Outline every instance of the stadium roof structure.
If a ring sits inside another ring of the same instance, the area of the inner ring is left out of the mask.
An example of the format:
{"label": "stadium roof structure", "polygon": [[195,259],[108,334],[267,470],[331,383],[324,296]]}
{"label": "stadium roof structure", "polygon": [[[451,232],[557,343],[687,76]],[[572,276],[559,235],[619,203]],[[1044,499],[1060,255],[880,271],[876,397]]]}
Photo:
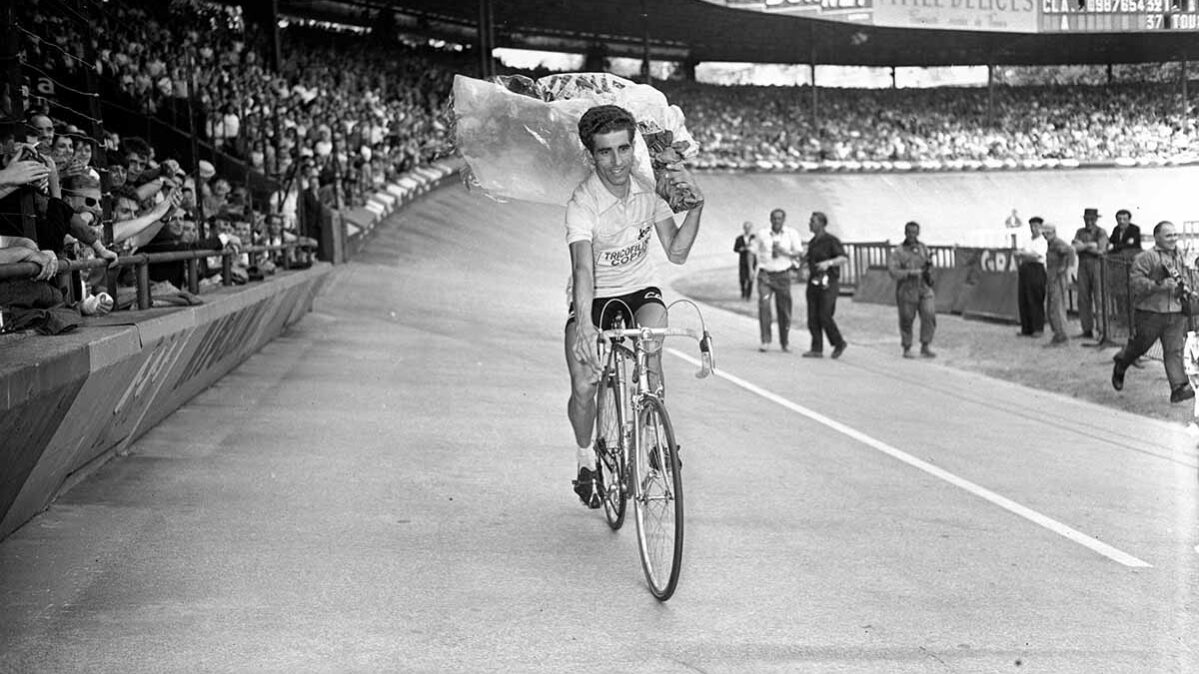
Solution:
{"label": "stadium roof structure", "polygon": [[[652,59],[675,60],[881,66],[1100,64],[1176,61],[1199,53],[1199,33],[1192,31],[1025,33],[883,27],[729,8],[701,0],[492,0],[496,47],[579,52],[601,45],[605,55],[642,57],[647,30]],[[479,22],[479,0],[279,0],[280,13],[346,20],[349,15],[363,16],[381,10],[394,10],[400,26],[471,43]]]}

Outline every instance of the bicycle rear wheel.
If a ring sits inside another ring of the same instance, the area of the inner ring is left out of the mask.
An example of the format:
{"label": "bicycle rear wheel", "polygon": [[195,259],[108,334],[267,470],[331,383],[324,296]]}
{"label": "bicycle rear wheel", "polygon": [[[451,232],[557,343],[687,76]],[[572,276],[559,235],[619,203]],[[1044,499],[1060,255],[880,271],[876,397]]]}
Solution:
{"label": "bicycle rear wheel", "polygon": [[[628,496],[624,478],[626,469],[624,428],[626,417],[621,404],[623,396],[620,389],[623,378],[624,358],[615,354],[601,382],[598,394],[595,451],[597,458],[597,465],[603,485],[603,502],[606,520],[613,530],[620,529],[624,521]],[[621,377],[616,376],[619,371]]]}
{"label": "bicycle rear wheel", "polygon": [[652,594],[661,601],[669,599],[676,589],[681,567],[684,533],[683,488],[674,433],[664,405],[656,397],[646,397],[639,415],[638,437],[634,442],[635,455],[632,460],[634,474],[633,497],[639,547],[643,569]]}

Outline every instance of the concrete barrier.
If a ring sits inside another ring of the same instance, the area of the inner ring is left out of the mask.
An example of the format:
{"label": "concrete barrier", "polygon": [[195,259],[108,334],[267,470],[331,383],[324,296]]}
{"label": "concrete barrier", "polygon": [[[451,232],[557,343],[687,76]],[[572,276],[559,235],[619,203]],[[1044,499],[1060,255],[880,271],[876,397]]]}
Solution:
{"label": "concrete barrier", "polygon": [[934,269],[934,278],[936,285],[936,305],[938,313],[950,313],[961,314],[966,306],[966,300],[972,290],[968,282],[971,276],[971,270],[960,267],[940,268]]}
{"label": "concrete barrier", "polygon": [[5,537],[48,506],[65,483],[97,460],[127,446],[195,395],[215,382],[310,310],[314,298],[333,267],[320,262],[309,269],[282,273],[263,282],[204,295],[205,304],[141,316],[124,312],[88,320],[79,330],[54,337],[33,336],[8,341],[0,368],[0,478],[0,539]]}
{"label": "concrete barrier", "polygon": [[870,267],[859,275],[853,298],[855,302],[880,304],[892,306],[896,306],[895,289],[896,284],[885,267]]}
{"label": "concrete barrier", "polygon": [[[205,304],[166,312],[117,313],[87,319],[82,329],[54,337],[5,338],[0,366],[0,540],[48,506],[62,488],[132,442],[203,389],[211,385],[311,309],[313,299],[333,267],[320,262],[309,270],[284,272],[263,282],[204,294]],[[339,213],[326,209],[321,222],[321,245],[335,261],[343,261],[350,241],[358,245],[383,218],[454,175],[462,162],[450,161],[409,173],[368,198],[364,206]]]}
{"label": "concrete barrier", "polygon": [[979,275],[977,283],[971,287],[962,313],[965,317],[982,318],[1015,322],[1019,320],[1017,293],[1017,274],[1010,272],[982,271]]}
{"label": "concrete barrier", "polygon": [[[974,289],[965,283],[970,274],[967,268],[933,268],[936,309],[937,313],[962,313],[967,299]],[[872,267],[860,276],[853,297],[854,301],[892,306],[896,306],[895,283],[885,268]]]}

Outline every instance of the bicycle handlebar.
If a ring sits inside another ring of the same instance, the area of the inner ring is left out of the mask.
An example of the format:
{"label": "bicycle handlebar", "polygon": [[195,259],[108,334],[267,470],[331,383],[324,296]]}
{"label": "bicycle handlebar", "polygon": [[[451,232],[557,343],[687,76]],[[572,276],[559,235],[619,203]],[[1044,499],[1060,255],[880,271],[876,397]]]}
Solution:
{"label": "bicycle handlebar", "polygon": [[624,338],[647,340],[653,338],[678,337],[688,337],[696,340],[699,344],[701,355],[701,368],[696,374],[696,378],[705,378],[715,370],[713,343],[711,335],[705,330],[701,332],[687,328],[656,328],[640,327],[642,328],[612,329],[599,331],[601,341]]}

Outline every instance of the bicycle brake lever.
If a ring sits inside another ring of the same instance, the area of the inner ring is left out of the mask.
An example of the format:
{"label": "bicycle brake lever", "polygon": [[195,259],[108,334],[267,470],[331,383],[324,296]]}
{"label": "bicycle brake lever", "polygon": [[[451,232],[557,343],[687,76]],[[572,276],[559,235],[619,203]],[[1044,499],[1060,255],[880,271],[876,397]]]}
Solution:
{"label": "bicycle brake lever", "polygon": [[705,330],[702,338],[699,343],[701,354],[701,368],[696,374],[696,378],[705,378],[711,374],[715,369],[712,339],[711,335]]}

